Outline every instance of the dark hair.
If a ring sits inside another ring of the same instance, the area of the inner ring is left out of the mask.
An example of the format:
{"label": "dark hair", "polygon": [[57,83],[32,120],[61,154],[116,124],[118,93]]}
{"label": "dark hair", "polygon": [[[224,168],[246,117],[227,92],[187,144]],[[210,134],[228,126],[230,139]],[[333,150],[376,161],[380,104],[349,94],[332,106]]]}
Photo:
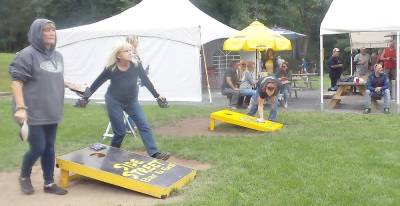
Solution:
{"label": "dark hair", "polygon": [[232,60],[230,66],[233,67],[237,64],[241,62],[238,60]]}

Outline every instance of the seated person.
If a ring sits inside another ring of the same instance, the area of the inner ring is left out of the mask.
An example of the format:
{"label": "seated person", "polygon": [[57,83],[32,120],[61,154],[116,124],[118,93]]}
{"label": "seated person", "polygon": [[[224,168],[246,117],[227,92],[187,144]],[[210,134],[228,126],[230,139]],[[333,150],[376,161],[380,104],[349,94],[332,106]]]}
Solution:
{"label": "seated person", "polygon": [[238,103],[239,95],[238,74],[239,70],[241,66],[239,61],[236,61],[232,62],[231,67],[227,69],[225,73],[223,78],[223,82],[221,88],[221,93],[224,95],[231,96],[230,102],[230,106],[232,109],[236,109],[237,103]]}
{"label": "seated person", "polygon": [[378,97],[376,98],[384,97],[384,113],[388,114],[389,113],[391,112],[389,111],[390,105],[390,97],[389,82],[389,78],[384,72],[383,68],[381,64],[375,64],[374,67],[374,73],[370,74],[367,81],[367,86],[365,98],[365,108],[364,113],[366,114],[371,112],[371,97]]}
{"label": "seated person", "polygon": [[283,105],[285,109],[286,107],[287,109],[288,105],[289,92],[291,88],[291,83],[290,83],[292,76],[292,75],[288,68],[288,64],[287,62],[283,62],[280,69],[278,71],[275,76],[280,81],[282,85],[281,92],[283,95]]}
{"label": "seated person", "polygon": [[276,119],[278,106],[278,97],[277,97],[281,88],[281,85],[279,80],[272,76],[267,76],[269,77],[264,77],[258,80],[257,84],[256,85],[256,93],[252,98],[249,111],[247,114],[254,117],[258,110],[259,116],[259,117],[256,122],[264,122],[264,108],[265,100],[269,101],[270,103],[271,110],[269,115],[268,120],[273,121],[277,120]]}
{"label": "seated person", "polygon": [[239,90],[240,95],[241,95],[252,98],[251,97],[257,92],[252,88],[255,88],[256,81],[254,78],[253,74],[255,70],[255,63],[253,62],[248,62],[243,68],[242,66],[243,71],[242,72],[242,76],[240,85]]}

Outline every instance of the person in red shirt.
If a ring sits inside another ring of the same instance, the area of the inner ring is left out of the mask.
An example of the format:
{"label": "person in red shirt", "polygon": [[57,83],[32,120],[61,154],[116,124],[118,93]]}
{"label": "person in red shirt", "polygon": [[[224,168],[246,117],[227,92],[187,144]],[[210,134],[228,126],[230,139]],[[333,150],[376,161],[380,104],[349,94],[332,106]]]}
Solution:
{"label": "person in red shirt", "polygon": [[389,47],[384,49],[379,59],[383,61],[383,65],[385,72],[389,77],[390,80],[395,80],[396,78],[396,54],[395,45],[393,41],[392,39],[389,43]]}

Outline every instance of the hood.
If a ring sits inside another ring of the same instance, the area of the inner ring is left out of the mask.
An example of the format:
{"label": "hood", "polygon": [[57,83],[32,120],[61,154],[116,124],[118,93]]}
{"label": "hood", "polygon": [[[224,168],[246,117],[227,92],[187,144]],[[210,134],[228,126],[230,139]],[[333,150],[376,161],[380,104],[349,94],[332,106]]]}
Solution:
{"label": "hood", "polygon": [[[43,27],[48,23],[54,23],[54,22],[47,19],[36,19],[31,25],[28,34],[28,40],[30,43],[34,48],[42,53],[49,54],[53,53],[56,45],[53,45],[50,49],[46,49],[43,43],[42,34]],[[57,42],[57,37],[56,40]]]}

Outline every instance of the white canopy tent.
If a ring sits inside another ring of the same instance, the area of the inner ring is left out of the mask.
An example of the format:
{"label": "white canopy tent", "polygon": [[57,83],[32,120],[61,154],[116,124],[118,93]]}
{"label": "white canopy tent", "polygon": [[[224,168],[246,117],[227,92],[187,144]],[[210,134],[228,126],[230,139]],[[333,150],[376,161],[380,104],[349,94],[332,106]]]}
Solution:
{"label": "white canopy tent", "polygon": [[[65,79],[77,83],[91,84],[104,68],[105,63],[116,42],[125,40],[127,35],[139,35],[139,45],[138,50],[144,66],[150,65],[149,76],[158,92],[172,101],[202,101],[201,72],[201,63],[200,54],[203,44],[214,40],[230,36],[237,31],[223,24],[204,13],[187,0],[144,0],[135,6],[117,15],[95,23],[57,31],[57,49],[64,55],[65,71]],[[153,100],[152,95],[142,86],[139,93],[139,100]],[[108,85],[103,85],[94,95],[94,99],[103,99]],[[73,93],[66,91],[66,97],[76,97]]]}
{"label": "white canopy tent", "polygon": [[[387,36],[396,34],[398,43],[399,41],[400,22],[398,20],[400,17],[400,13],[398,9],[400,5],[400,1],[396,0],[381,0],[378,2],[374,0],[333,0],[320,26],[320,57],[321,99],[321,105],[323,105],[323,78],[324,58],[323,35],[348,33],[350,37],[351,48],[358,48],[362,46],[371,48],[386,47],[387,42],[390,38]],[[397,106],[400,102],[399,97],[399,44],[397,44],[397,81],[396,94]],[[379,15],[374,15],[376,11]]]}

